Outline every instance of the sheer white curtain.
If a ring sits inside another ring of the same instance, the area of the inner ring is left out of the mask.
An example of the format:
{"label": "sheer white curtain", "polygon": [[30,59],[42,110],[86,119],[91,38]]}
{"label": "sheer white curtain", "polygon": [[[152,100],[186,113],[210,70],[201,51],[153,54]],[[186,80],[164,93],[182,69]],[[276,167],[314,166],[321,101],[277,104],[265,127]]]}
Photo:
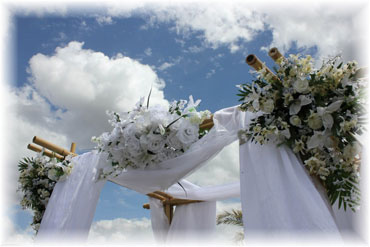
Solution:
{"label": "sheer white curtain", "polygon": [[185,180],[180,180],[181,185],[175,184],[165,191],[171,195],[177,198],[196,200],[201,200],[205,202],[201,202],[176,206],[171,225],[169,226],[167,218],[165,215],[163,205],[156,199],[150,199],[151,211],[151,218],[154,235],[157,241],[164,243],[195,243],[204,242],[209,243],[213,241],[214,237],[216,222],[216,201],[240,197],[240,183],[238,182],[215,186],[200,187]]}
{"label": "sheer white curtain", "polygon": [[96,152],[91,152],[77,156],[73,160],[74,166],[73,171],[70,175],[67,180],[63,181],[57,183],[51,196],[43,217],[37,237],[37,240],[44,241],[54,240],[75,241],[86,239],[92,222],[101,190],[106,181],[95,181],[95,176],[100,162],[104,162]]}

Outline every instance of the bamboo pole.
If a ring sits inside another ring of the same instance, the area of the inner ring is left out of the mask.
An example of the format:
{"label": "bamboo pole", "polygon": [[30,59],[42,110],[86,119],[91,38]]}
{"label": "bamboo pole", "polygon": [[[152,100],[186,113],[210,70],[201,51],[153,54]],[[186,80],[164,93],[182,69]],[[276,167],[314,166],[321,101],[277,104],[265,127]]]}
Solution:
{"label": "bamboo pole", "polygon": [[76,143],[72,142],[71,145],[70,152],[75,153],[76,153]]}
{"label": "bamboo pole", "polygon": [[201,123],[199,127],[200,129],[204,129],[208,130],[212,128],[214,126],[213,119],[213,114],[210,119],[206,119]]}
{"label": "bamboo pole", "polygon": [[[43,154],[51,158],[55,157],[55,158],[63,160],[64,158],[64,156],[62,156],[56,153],[49,151],[51,150],[44,149],[44,150]],[[27,148],[33,151],[38,152],[42,152],[42,148],[34,144],[28,144]]]}
{"label": "bamboo pole", "polygon": [[276,75],[267,67],[261,62],[256,55],[252,54],[251,54],[246,57],[246,63],[257,71],[258,71],[264,68],[266,71],[265,75],[267,74],[271,74],[275,80],[278,79]]}
{"label": "bamboo pole", "polygon": [[195,203],[203,202],[205,201],[197,200],[193,200],[183,199],[175,198],[173,199],[164,201],[163,204],[166,205],[182,205],[186,204]]}
{"label": "bamboo pole", "polygon": [[282,58],[282,55],[276,47],[272,48],[271,48],[268,53],[268,55],[276,62],[281,56]]}
{"label": "bamboo pole", "polygon": [[164,192],[160,191],[155,191],[154,193],[164,197],[166,198],[166,200],[174,199],[172,198],[174,197]]}
{"label": "bamboo pole", "polygon": [[147,196],[157,199],[163,202],[164,201],[168,200],[164,197],[155,193],[148,193]]}
{"label": "bamboo pole", "polygon": [[143,208],[146,209],[150,209],[150,204],[148,203],[144,204],[143,203]]}
{"label": "bamboo pole", "polygon": [[37,144],[45,148],[55,152],[63,156],[71,155],[73,156],[77,156],[77,154],[72,153],[69,151],[52,143],[45,140],[39,137],[35,136],[33,139],[33,143]]}
{"label": "bamboo pole", "polygon": [[165,206],[164,204],[165,215],[167,216],[169,224],[171,224],[173,215],[173,206],[172,206],[168,204],[166,204]]}

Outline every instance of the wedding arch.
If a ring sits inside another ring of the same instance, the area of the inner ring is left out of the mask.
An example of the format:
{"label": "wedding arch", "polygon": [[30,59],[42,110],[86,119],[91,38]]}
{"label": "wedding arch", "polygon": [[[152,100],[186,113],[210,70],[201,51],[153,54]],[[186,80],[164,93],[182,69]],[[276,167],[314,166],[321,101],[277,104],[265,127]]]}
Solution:
{"label": "wedding arch", "polygon": [[[340,231],[348,222],[341,220],[349,215],[334,208],[319,177],[325,178],[325,171],[313,175],[304,167],[302,159],[286,145],[277,146],[274,142],[261,145],[262,139],[256,139],[259,135],[249,135],[244,131],[255,125],[256,119],[262,115],[258,112],[240,110],[243,105],[222,109],[214,113],[211,118],[205,120],[198,126],[207,133],[194,143],[181,155],[164,160],[154,169],[129,169],[114,176],[99,177],[109,158],[105,152],[93,151],[79,155],[75,154],[76,144],[72,143],[70,151],[38,137],[33,138],[34,144],[28,144],[29,149],[62,160],[69,155],[74,165],[68,179],[58,182],[55,186],[43,215],[37,239],[42,240],[62,238],[81,240],[87,238],[101,190],[107,180],[149,196],[149,203],[143,206],[150,209],[153,233],[157,241],[171,243],[181,240],[199,241],[207,239],[215,228],[216,208],[216,201],[234,197],[241,197],[245,235],[265,230],[271,234],[300,234],[304,232],[325,233],[321,236],[330,238],[341,239]],[[203,165],[229,144],[239,139],[240,182],[207,187],[200,187],[182,179]],[[270,70],[254,55],[248,55],[246,62],[268,80],[278,81],[282,80]],[[255,107],[258,87],[250,89],[246,86],[241,88],[242,97],[249,98],[244,107]],[[295,115],[308,104],[306,98],[300,96],[296,101],[295,106],[290,109]],[[274,48],[269,51],[270,57],[275,61],[285,58]],[[267,100],[258,106],[260,110],[271,113]],[[326,115],[325,130],[331,123],[330,116]],[[325,114],[332,114],[327,109]]]}

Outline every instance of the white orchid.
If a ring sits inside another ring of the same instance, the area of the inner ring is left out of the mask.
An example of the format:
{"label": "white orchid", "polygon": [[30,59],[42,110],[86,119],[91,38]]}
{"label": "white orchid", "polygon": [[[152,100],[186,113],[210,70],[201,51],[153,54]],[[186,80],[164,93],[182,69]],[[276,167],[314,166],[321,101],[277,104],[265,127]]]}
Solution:
{"label": "white orchid", "polygon": [[342,100],[338,100],[325,107],[317,107],[317,113],[321,118],[325,129],[331,129],[333,125],[334,121],[334,120],[331,114],[336,111],[340,109],[340,107],[343,102]]}
{"label": "white orchid", "polygon": [[297,100],[296,100],[290,105],[289,112],[290,115],[297,115],[300,111],[302,107],[303,106],[308,105],[312,103],[312,101],[308,96],[304,95],[300,95]]}
{"label": "white orchid", "polygon": [[[260,108],[260,104],[259,102],[260,96],[260,89],[257,84],[256,84],[253,82],[251,87],[252,93],[250,94],[244,98],[244,102],[248,103],[252,102],[252,105],[257,112]],[[257,87],[257,91],[256,93],[255,87]]]}
{"label": "white orchid", "polygon": [[332,146],[332,142],[330,138],[330,132],[328,131],[314,131],[314,132],[313,136],[310,137],[307,142],[307,148],[309,149],[318,148],[322,149],[325,145],[326,147],[330,147]]}

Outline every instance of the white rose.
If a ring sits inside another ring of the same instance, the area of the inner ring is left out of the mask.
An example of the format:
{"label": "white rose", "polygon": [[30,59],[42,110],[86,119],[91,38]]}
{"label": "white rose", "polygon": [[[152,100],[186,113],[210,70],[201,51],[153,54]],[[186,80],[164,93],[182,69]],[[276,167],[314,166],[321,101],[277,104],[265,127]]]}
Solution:
{"label": "white rose", "polygon": [[148,136],[147,134],[148,141],[147,146],[147,150],[155,154],[159,153],[164,147],[165,141],[164,143],[164,138],[159,134],[149,134]]}
{"label": "white rose", "polygon": [[301,124],[301,119],[298,117],[300,116],[294,115],[292,117],[291,115],[289,122],[290,120],[290,123],[294,126],[300,126]]}
{"label": "white rose", "polygon": [[183,121],[179,128],[179,129],[176,135],[180,142],[185,144],[188,145],[192,144],[194,142],[198,139],[199,133],[199,125],[194,125],[187,121]]}
{"label": "white rose", "polygon": [[261,106],[261,110],[266,113],[271,113],[274,109],[274,101],[271,99],[267,99],[267,100],[263,102]]}
{"label": "white rose", "polygon": [[54,181],[57,181],[58,177],[57,179],[57,173],[56,169],[50,169],[48,172],[48,178]]}
{"label": "white rose", "polygon": [[140,155],[143,151],[141,148],[140,144],[140,140],[136,138],[130,138],[126,140],[125,144],[125,148],[126,150],[131,156],[136,157]]}
{"label": "white rose", "polygon": [[297,79],[293,84],[293,86],[294,90],[298,92],[299,93],[304,93],[308,92],[308,89],[309,85],[308,80],[304,79],[303,80],[301,79]]}
{"label": "white rose", "polygon": [[316,113],[312,112],[311,113],[311,114],[308,119],[308,123],[309,127],[315,130],[320,129],[323,125],[321,117]]}
{"label": "white rose", "polygon": [[178,137],[177,138],[176,132],[173,131],[167,139],[168,143],[171,148],[175,148],[175,149],[179,150],[183,148],[183,146],[181,142]]}

